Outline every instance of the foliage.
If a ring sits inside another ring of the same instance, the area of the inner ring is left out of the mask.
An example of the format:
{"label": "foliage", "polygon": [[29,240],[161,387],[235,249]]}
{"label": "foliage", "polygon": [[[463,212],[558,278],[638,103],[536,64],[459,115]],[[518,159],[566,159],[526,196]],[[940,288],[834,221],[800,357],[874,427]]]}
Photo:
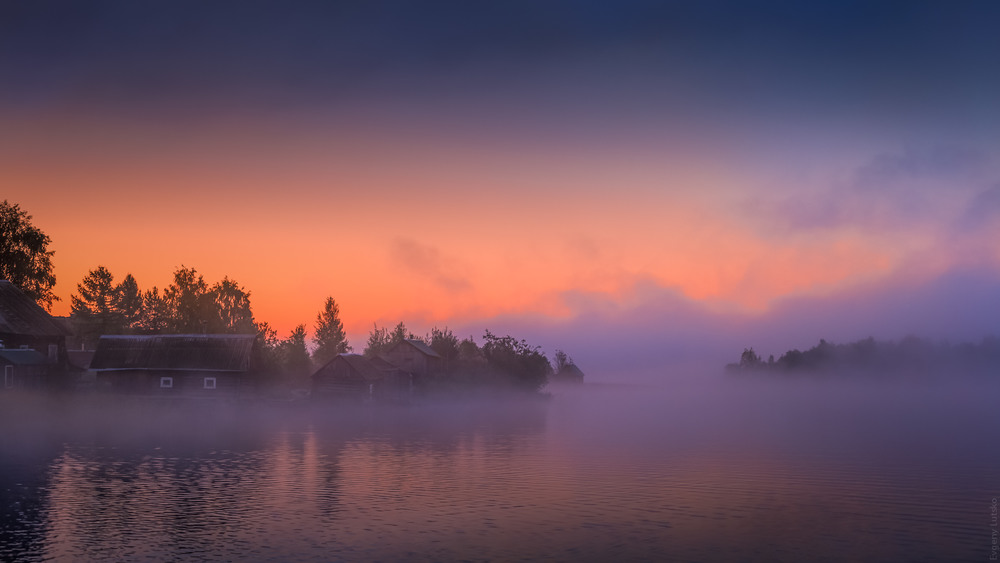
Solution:
{"label": "foliage", "polygon": [[510,336],[498,337],[487,330],[484,335],[484,343],[482,351],[489,367],[507,376],[515,386],[528,391],[539,391],[548,381],[548,377],[553,372],[548,360],[538,347],[529,346],[525,340],[517,340]]}
{"label": "foliage", "polygon": [[122,332],[124,320],[117,307],[119,301],[112,273],[102,265],[95,269],[90,271],[77,287],[77,293],[71,297],[71,314],[77,329],[84,341],[91,344],[96,343],[97,338],[103,334],[118,334]]}
{"label": "foliage", "polygon": [[854,373],[885,374],[896,373],[911,374],[1000,372],[1000,340],[994,337],[987,337],[980,344],[967,343],[954,346],[946,342],[935,343],[912,336],[908,336],[897,343],[892,341],[880,342],[871,337],[846,344],[833,344],[821,339],[818,345],[804,351],[794,349],[787,351],[776,360],[772,354],[764,363],[751,347],[744,350],[739,363],[727,364],[726,369],[733,372],[806,373]]}
{"label": "foliage", "polygon": [[209,332],[217,332],[235,334],[249,334],[257,331],[250,303],[250,294],[238,285],[236,281],[224,277],[222,281],[215,284],[208,292],[208,297],[211,301],[216,314],[207,321]]}
{"label": "foliage", "polygon": [[433,327],[429,336],[426,339],[429,343],[430,348],[434,350],[444,361],[446,372],[459,356],[459,342],[457,337],[446,326],[443,330]]}
{"label": "foliage", "polygon": [[214,308],[214,297],[208,292],[208,287],[202,276],[193,268],[186,268],[182,266],[174,274],[174,282],[164,290],[164,298],[168,305],[170,312],[167,331],[175,333],[208,333],[210,326],[218,315]]}
{"label": "foliage", "polygon": [[317,316],[315,326],[315,335],[312,341],[317,345],[313,353],[313,358],[317,364],[324,365],[339,354],[348,352],[352,349],[347,340],[342,321],[339,317],[339,308],[333,297],[328,297],[325,302],[323,310]]}
{"label": "foliage", "polygon": [[137,324],[137,328],[139,332],[150,334],[157,334],[166,331],[171,321],[171,316],[170,305],[166,300],[159,292],[158,288],[154,286],[151,290],[146,291],[143,295],[143,307]]}
{"label": "foliage", "polygon": [[311,367],[310,357],[306,345],[306,328],[304,324],[298,324],[291,332],[288,338],[279,342],[277,346],[278,356],[286,378],[301,384],[309,374]]}
{"label": "foliage", "polygon": [[115,293],[115,308],[121,318],[123,329],[131,332],[139,329],[144,306],[143,296],[134,277],[128,273],[123,280],[116,288]]}
{"label": "foliage", "polygon": [[405,324],[401,321],[390,331],[384,328],[380,328],[375,324],[373,330],[369,332],[369,337],[363,353],[365,357],[372,358],[377,357],[395,345],[406,339],[414,339],[417,337],[412,333],[407,331]]}
{"label": "foliage", "polygon": [[31,217],[17,205],[4,200],[0,205],[0,279],[6,279],[45,308],[50,309],[53,302],[59,300],[51,290],[57,281],[53,271],[52,257],[54,252],[47,249],[52,240],[31,223]]}

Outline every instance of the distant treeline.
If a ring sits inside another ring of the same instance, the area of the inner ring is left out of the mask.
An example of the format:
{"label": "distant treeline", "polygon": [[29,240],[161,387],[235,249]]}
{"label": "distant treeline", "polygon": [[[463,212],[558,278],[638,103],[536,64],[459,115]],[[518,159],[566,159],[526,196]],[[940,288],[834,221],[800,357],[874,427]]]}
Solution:
{"label": "distant treeline", "polygon": [[[308,375],[338,355],[352,351],[340,317],[339,306],[331,296],[327,298],[313,325],[312,351],[307,344],[306,324],[299,324],[282,340],[267,322],[254,319],[249,292],[228,276],[211,285],[193,268],[181,267],[175,270],[173,281],[162,292],[156,287],[142,292],[134,277],[128,273],[119,284],[107,268],[100,266],[86,274],[72,297],[71,321],[78,339],[76,346],[93,350],[102,335],[127,334],[256,334],[253,356],[253,371],[268,381],[297,387],[308,386]],[[373,359],[405,339],[422,341],[442,358],[442,374],[436,383],[456,387],[483,386],[503,386],[535,391],[546,385],[551,377],[563,381],[582,381],[583,374],[566,353],[560,350],[555,351],[554,366],[539,348],[510,336],[498,336],[486,330],[481,346],[470,336],[461,340],[447,328],[434,328],[424,337],[410,332],[402,321],[391,330],[375,325],[369,334],[362,354]]]}
{"label": "distant treeline", "polygon": [[985,337],[980,343],[965,343],[953,344],[946,341],[936,342],[912,336],[908,336],[899,341],[877,341],[872,337],[845,344],[833,344],[821,339],[818,345],[804,351],[795,349],[785,352],[776,361],[773,355],[764,360],[751,348],[745,348],[738,363],[726,364],[727,372],[744,373],[841,373],[850,372],[880,374],[886,373],[913,374],[979,373],[1000,374],[1000,339],[994,336]]}

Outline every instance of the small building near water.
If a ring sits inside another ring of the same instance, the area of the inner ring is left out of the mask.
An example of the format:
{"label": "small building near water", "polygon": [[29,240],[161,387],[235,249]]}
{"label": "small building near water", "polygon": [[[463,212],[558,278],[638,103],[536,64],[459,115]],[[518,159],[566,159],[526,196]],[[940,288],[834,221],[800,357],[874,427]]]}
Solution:
{"label": "small building near water", "polygon": [[391,364],[403,371],[412,374],[419,379],[439,375],[443,367],[443,361],[440,355],[421,340],[413,339],[404,339],[385,351],[384,358]]}
{"label": "small building near water", "polygon": [[1,389],[53,387],[65,383],[66,375],[65,363],[66,355],[65,341],[71,332],[11,282],[0,279],[0,368],[4,374]]}
{"label": "small building near water", "polygon": [[311,396],[317,399],[329,399],[364,402],[377,400],[391,402],[408,400],[412,392],[412,375],[401,370],[380,358],[369,359],[361,355],[344,353],[338,355],[315,372],[312,376]]}
{"label": "small building near water", "polygon": [[251,385],[248,376],[251,354],[255,335],[213,334],[188,334],[184,335],[125,335],[101,336],[89,368],[95,372],[97,389],[128,394],[169,397],[233,398],[246,392]]}

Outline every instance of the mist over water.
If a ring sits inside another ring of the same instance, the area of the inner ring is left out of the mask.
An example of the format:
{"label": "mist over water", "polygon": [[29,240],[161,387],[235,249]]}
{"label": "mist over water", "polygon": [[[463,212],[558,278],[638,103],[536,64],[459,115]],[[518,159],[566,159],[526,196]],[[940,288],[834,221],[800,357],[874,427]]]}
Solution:
{"label": "mist over water", "polygon": [[989,506],[998,493],[999,384],[986,378],[929,379],[909,382],[848,378],[806,379],[679,374],[660,385],[591,384],[552,388],[553,400],[435,402],[403,407],[158,403],[97,399],[4,398],[0,444],[0,557],[4,560],[255,561],[406,560],[778,560],[985,560],[990,554]]}

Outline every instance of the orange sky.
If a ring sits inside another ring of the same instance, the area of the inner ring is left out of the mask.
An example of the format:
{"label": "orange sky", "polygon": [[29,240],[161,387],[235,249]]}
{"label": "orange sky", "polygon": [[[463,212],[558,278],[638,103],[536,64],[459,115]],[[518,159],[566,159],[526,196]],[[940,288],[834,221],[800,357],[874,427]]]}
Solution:
{"label": "orange sky", "polygon": [[574,313],[560,296],[565,291],[599,292],[623,299],[637,282],[650,281],[720,309],[765,310],[772,300],[794,294],[822,294],[885,276],[917,256],[935,256],[926,266],[931,274],[949,265],[938,240],[942,228],[931,220],[877,231],[851,224],[818,231],[778,229],[772,207],[791,194],[822,190],[850,173],[852,153],[825,163],[823,182],[791,178],[777,164],[756,161],[726,145],[712,149],[699,142],[628,151],[620,147],[605,151],[569,140],[542,153],[538,145],[456,134],[428,137],[416,131],[388,132],[372,126],[311,124],[292,121],[224,122],[155,128],[146,123],[61,116],[41,128],[36,119],[15,123],[19,140],[3,158],[0,176],[5,198],[20,204],[52,238],[58,280],[56,314],[67,314],[74,287],[90,269],[103,264],[119,277],[131,272],[143,288],[167,285],[176,266],[195,267],[211,283],[228,275],[251,291],[255,315],[285,333],[299,322],[310,324],[328,294],[337,299],[352,342],[360,345],[374,321],[385,324],[403,320],[416,329],[508,314],[531,313],[561,317]]}

